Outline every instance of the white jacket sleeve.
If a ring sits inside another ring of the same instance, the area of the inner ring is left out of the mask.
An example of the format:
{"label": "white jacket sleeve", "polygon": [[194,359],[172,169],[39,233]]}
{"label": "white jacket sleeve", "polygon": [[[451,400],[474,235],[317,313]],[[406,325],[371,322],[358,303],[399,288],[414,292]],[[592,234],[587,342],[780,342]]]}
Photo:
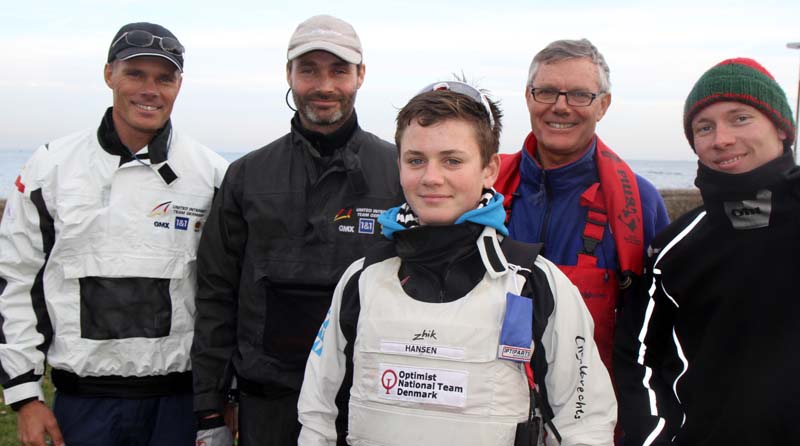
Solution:
{"label": "white jacket sleeve", "polygon": [[[561,435],[563,446],[582,445],[613,445],[613,436],[617,415],[617,404],[610,377],[601,359],[593,339],[594,325],[590,314],[578,290],[556,266],[540,256],[534,264],[547,275],[554,300],[554,309],[548,320],[541,342],[545,349],[548,369],[545,379],[548,401],[554,413],[553,422]],[[556,444],[551,435],[547,444]]]}
{"label": "white jacket sleeve", "polygon": [[341,329],[339,319],[344,288],[353,275],[363,267],[364,259],[360,259],[352,264],[345,272],[338,283],[334,293],[331,306],[314,342],[308,358],[298,404],[298,415],[302,428],[298,441],[298,446],[336,446],[337,434],[335,423],[338,414],[338,410],[335,399],[340,389],[345,376],[347,359],[344,352],[347,342]]}
{"label": "white jacket sleeve", "polygon": [[23,169],[7,202],[0,228],[0,334],[0,366],[0,375],[4,388],[4,400],[7,405],[35,396],[44,401],[41,385],[41,378],[45,369],[45,351],[52,330],[44,301],[43,277],[47,245],[52,246],[52,215],[45,202],[46,191],[43,192],[43,179],[48,169],[49,162],[47,149],[41,146],[34,154]]}

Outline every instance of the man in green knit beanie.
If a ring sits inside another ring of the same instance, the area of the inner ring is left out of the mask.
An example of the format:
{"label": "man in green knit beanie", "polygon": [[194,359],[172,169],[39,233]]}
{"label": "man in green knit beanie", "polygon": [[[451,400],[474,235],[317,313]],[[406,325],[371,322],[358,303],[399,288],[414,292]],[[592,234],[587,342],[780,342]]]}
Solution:
{"label": "man in green knit beanie", "polygon": [[689,143],[699,158],[696,185],[700,190],[704,204],[675,221],[655,238],[648,251],[647,272],[640,294],[623,309],[617,331],[615,358],[621,421],[626,433],[625,445],[665,445],[800,444],[800,424],[793,419],[800,408],[797,392],[790,390],[800,373],[800,359],[796,353],[800,338],[800,302],[797,298],[797,256],[800,249],[800,174],[790,150],[797,131],[785,93],[767,70],[752,58],[727,59],[703,73],[687,97],[684,110],[684,129]]}

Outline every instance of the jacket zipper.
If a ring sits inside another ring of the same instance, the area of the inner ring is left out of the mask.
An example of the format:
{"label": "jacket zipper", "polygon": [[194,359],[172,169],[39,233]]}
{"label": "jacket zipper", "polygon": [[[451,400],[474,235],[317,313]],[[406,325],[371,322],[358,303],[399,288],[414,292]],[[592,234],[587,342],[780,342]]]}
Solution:
{"label": "jacket zipper", "polygon": [[552,200],[551,191],[548,184],[547,175],[547,171],[542,170],[542,186],[545,190],[546,202],[546,207],[543,219],[543,223],[540,230],[540,234],[538,240],[546,245],[546,239],[552,205]]}

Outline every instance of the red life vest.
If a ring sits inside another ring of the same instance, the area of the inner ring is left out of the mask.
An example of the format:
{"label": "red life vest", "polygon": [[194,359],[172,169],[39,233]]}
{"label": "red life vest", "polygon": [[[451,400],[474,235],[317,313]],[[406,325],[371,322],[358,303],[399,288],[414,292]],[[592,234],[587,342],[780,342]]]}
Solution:
{"label": "red life vest", "polygon": [[[598,138],[595,157],[600,182],[591,185],[581,196],[580,205],[587,208],[586,221],[582,235],[584,243],[576,265],[558,265],[580,291],[595,323],[595,340],[602,359],[607,368],[611,373],[616,308],[619,291],[631,285],[633,277],[642,275],[644,256],[642,210],[638,184],[630,167]],[[520,183],[520,166],[522,150],[514,154],[501,154],[501,166],[495,189],[504,195],[504,206],[509,220],[513,196]],[[614,238],[619,266],[618,271],[598,267],[595,249],[602,240],[606,225],[610,226]],[[524,149],[534,156],[537,145],[535,137],[531,132],[525,141]]]}

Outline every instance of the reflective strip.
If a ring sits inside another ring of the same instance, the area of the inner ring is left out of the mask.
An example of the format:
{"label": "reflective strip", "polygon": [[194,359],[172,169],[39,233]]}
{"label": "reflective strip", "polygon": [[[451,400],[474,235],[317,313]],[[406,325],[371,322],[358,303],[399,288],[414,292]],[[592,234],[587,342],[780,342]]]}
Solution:
{"label": "reflective strip", "polygon": [[660,261],[668,251],[670,251],[672,247],[682,240],[688,233],[692,231],[697,224],[706,216],[706,211],[702,211],[697,217],[662,249],[657,258],[654,264],[654,269]]}
{"label": "reflective strip", "polygon": [[[703,211],[696,218],[662,249],[653,265],[653,281],[648,291],[649,299],[642,327],[638,337],[640,344],[639,355],[637,359],[638,363],[645,368],[645,374],[642,383],[648,394],[650,405],[650,414],[653,416],[658,416],[657,404],[655,394],[649,383],[652,376],[652,370],[644,364],[644,358],[646,351],[645,340],[655,304],[654,297],[656,289],[656,277],[661,275],[661,271],[657,268],[658,264],[667,252],[689,234],[694,228],[705,216],[707,212]],[[647,438],[643,444],[645,446],[652,444],[661,432],[665,424],[665,420],[659,417],[657,426]],[[673,385],[674,393],[678,381],[688,368],[688,363],[682,351],[673,327],[673,335],[679,356],[684,364],[684,370],[678,377]],[[670,296],[662,286],[662,289],[667,297],[678,308],[680,307],[675,300]],[[683,416],[685,422],[685,413]]]}
{"label": "reflective strip", "polygon": [[656,428],[653,431],[645,440],[643,443],[643,446],[650,446],[660,434],[663,429],[665,425],[665,421],[663,418],[659,418]]}
{"label": "reflective strip", "polygon": [[[683,351],[675,330],[673,326],[673,338],[675,342],[676,350],[680,359],[683,364],[683,369],[681,373],[676,377],[675,381],[672,386],[674,394],[679,403],[682,403],[679,397],[677,392],[677,388],[678,382],[688,370],[688,362]],[[681,427],[685,424],[686,419],[686,415],[684,412]]]}
{"label": "reflective strip", "polygon": [[657,407],[655,393],[650,386],[649,382],[652,375],[652,370],[644,364],[644,360],[646,349],[645,339],[647,334],[647,330],[654,308],[654,304],[653,293],[655,289],[655,277],[649,292],[650,297],[641,330],[638,337],[640,344],[639,355],[636,361],[645,368],[645,374],[642,383],[648,394],[650,405],[650,414],[654,416],[658,416],[658,412]]}

